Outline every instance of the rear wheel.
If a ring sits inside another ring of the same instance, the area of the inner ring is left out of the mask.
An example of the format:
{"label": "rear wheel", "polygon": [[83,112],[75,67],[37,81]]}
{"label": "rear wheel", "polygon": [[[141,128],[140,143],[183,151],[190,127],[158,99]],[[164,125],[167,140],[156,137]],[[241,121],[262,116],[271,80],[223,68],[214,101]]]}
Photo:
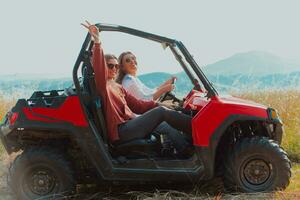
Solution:
{"label": "rear wheel", "polygon": [[16,196],[18,200],[19,199],[25,200],[42,198],[45,199],[55,199],[59,197],[67,196],[74,190],[75,186],[75,182],[71,165],[60,151],[55,150],[48,147],[44,147],[42,148],[31,148],[26,150],[15,159],[10,168],[9,173],[9,185]]}
{"label": "rear wheel", "polygon": [[291,165],[286,153],[276,142],[264,137],[255,137],[251,138],[245,138],[238,142],[230,152],[229,152],[225,161],[224,182],[225,187],[230,190],[245,192],[263,192],[284,189],[288,186],[291,175]]}

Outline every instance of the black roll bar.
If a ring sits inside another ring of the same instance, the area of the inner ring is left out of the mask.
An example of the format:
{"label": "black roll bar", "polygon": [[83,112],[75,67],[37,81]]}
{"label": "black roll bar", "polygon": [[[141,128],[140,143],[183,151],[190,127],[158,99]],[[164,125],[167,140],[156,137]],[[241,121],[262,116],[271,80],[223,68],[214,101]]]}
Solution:
{"label": "black roll bar", "polygon": [[127,33],[128,34],[133,35],[147,39],[157,42],[162,43],[167,43],[171,45],[175,44],[176,41],[173,39],[153,34],[131,28],[125,27],[124,26],[105,24],[99,23],[95,25],[101,30],[99,31],[111,31]]}
{"label": "black roll bar", "polygon": [[210,97],[218,95],[218,93],[212,85],[208,79],[198,65],[186,48],[182,42],[178,41],[177,44],[177,46],[181,51],[185,57],[185,58],[187,61],[191,66],[197,75],[200,79],[206,89],[207,89],[208,93],[208,97]]}

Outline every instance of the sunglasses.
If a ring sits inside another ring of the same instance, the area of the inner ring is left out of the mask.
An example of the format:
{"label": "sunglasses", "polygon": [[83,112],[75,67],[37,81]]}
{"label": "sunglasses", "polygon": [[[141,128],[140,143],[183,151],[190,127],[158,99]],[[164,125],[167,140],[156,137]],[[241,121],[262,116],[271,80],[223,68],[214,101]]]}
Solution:
{"label": "sunglasses", "polygon": [[115,67],[117,69],[119,69],[119,64],[116,64],[108,63],[107,66],[109,69],[113,69]]}
{"label": "sunglasses", "polygon": [[127,57],[125,60],[126,63],[130,63],[131,61],[132,60],[136,62],[136,57],[132,56],[133,57]]}

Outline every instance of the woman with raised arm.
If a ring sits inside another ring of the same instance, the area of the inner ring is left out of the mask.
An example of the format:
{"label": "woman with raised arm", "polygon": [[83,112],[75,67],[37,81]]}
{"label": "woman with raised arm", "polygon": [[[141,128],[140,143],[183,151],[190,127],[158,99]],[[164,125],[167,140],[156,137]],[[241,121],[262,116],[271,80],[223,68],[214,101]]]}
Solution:
{"label": "woman with raised arm", "polygon": [[[166,108],[158,105],[157,103],[151,100],[149,101],[139,100],[130,94],[119,84],[112,80],[108,80],[108,74],[107,65],[101,45],[99,37],[99,29],[95,26],[86,21],[86,24],[81,24],[88,29],[94,42],[92,61],[95,75],[96,88],[97,92],[102,98],[103,105],[105,114],[108,134],[111,143],[113,143],[120,140],[122,142],[129,141],[135,139],[144,138],[155,130],[162,134],[167,134],[173,143],[178,152],[183,152],[189,145],[180,131],[185,133],[191,135],[191,117],[187,115]],[[142,114],[137,117],[136,114]]]}
{"label": "woman with raised arm", "polygon": [[128,51],[127,52],[123,52],[119,57],[118,59],[120,67],[116,81],[117,83],[122,84],[123,87],[132,95],[139,99],[150,100],[156,100],[164,93],[172,91],[174,88],[174,84],[173,84],[176,77],[172,77],[166,81],[161,85],[157,88],[153,89],[146,86],[141,82],[137,76],[137,61],[136,57],[132,52]]}

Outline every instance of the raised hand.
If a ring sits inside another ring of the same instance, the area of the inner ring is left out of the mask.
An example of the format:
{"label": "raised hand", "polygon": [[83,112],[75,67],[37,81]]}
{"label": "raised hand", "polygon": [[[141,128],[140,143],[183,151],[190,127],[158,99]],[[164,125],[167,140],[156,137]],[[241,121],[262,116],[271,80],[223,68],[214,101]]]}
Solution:
{"label": "raised hand", "polygon": [[88,29],[90,34],[91,34],[92,38],[95,43],[100,43],[99,36],[99,30],[96,26],[91,24],[87,21],[86,20],[86,24],[82,23],[80,24],[83,26]]}
{"label": "raised hand", "polygon": [[170,84],[174,84],[177,79],[177,77],[173,76],[165,82],[165,85]]}
{"label": "raised hand", "polygon": [[175,89],[175,85],[173,84],[167,84],[163,86],[162,89],[166,92],[170,92]]}

